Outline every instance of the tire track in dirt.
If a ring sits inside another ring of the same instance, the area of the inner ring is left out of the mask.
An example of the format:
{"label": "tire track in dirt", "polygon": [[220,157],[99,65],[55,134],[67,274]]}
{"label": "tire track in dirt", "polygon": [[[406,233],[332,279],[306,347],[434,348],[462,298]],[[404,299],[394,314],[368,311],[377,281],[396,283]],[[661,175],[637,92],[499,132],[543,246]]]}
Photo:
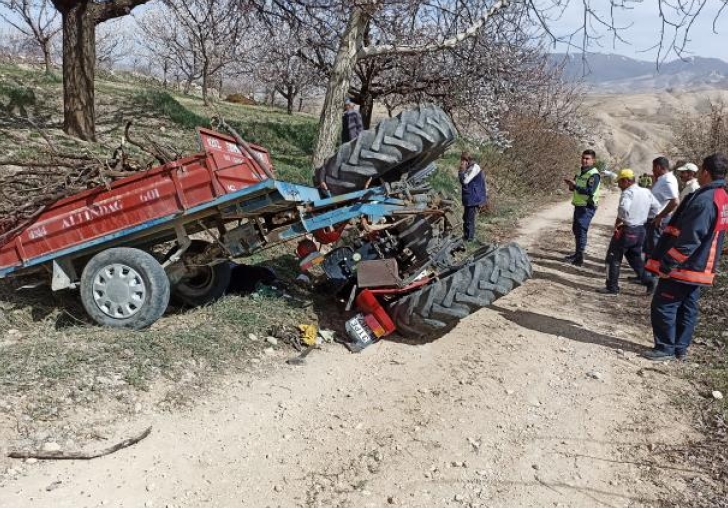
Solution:
{"label": "tire track in dirt", "polygon": [[647,313],[649,302],[637,286],[627,286],[619,299],[594,293],[604,280],[601,262],[617,203],[614,193],[604,201],[590,234],[590,258],[583,269],[564,264],[558,259],[571,247],[570,206],[562,203],[530,219],[522,230],[521,242],[527,245],[535,265],[535,278],[487,308],[462,321],[452,332],[432,343],[415,346],[386,340],[354,356],[336,345],[313,353],[304,367],[288,367],[276,356],[261,374],[245,374],[221,379],[219,385],[191,411],[179,414],[152,413],[117,430],[120,434],[153,423],[154,433],[136,446],[96,461],[29,465],[19,479],[0,486],[0,506],[96,507],[303,506],[377,507],[391,505],[418,507],[449,506],[651,506],[670,489],[681,490],[681,481],[691,475],[657,467],[653,451],[663,443],[678,444],[691,434],[687,419],[670,405],[670,398],[688,389],[671,371],[679,366],[651,366],[636,353],[650,342]]}

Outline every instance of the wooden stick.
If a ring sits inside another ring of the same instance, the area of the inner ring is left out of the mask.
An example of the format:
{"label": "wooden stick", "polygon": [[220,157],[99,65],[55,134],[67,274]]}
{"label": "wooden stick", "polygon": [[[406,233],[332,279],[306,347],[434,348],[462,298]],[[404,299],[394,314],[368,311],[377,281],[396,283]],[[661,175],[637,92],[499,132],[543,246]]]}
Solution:
{"label": "wooden stick", "polygon": [[76,452],[54,451],[47,452],[43,451],[20,451],[14,450],[9,453],[7,457],[23,459],[32,458],[47,460],[88,460],[108,455],[125,448],[134,445],[148,436],[152,429],[151,425],[139,434],[130,438],[124,440],[110,447],[94,452]]}

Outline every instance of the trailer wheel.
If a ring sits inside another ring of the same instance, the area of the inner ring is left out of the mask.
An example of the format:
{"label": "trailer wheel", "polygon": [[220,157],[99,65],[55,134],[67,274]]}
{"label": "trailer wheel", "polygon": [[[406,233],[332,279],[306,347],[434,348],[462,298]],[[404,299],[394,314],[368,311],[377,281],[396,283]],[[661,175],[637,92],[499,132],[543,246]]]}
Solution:
{"label": "trailer wheel", "polygon": [[81,277],[80,291],[82,303],[90,317],[99,324],[116,328],[142,329],[148,327],[160,318],[166,309],[170,298],[170,290],[169,281],[164,270],[157,260],[150,254],[135,248],[110,248],[96,255],[86,264]]}
{"label": "trailer wheel", "polygon": [[476,253],[447,275],[412,293],[406,295],[390,304],[388,310],[400,334],[408,338],[429,339],[443,334],[451,329],[461,320],[479,309],[489,305],[526,281],[532,274],[532,269],[529,259],[521,247],[513,243],[494,249],[484,249]]}
{"label": "trailer wheel", "polygon": [[[232,276],[232,266],[228,261],[211,265],[204,265],[191,268],[186,276],[172,288],[172,297],[179,302],[192,307],[202,306],[213,302],[220,298],[227,292]],[[200,254],[209,246],[209,242],[193,239],[185,254]]]}
{"label": "trailer wheel", "polygon": [[362,189],[370,178],[375,182],[396,180],[409,171],[424,168],[443,154],[456,139],[456,130],[447,114],[438,107],[430,105],[402,112],[394,118],[382,120],[375,128],[361,132],[357,139],[342,145],[337,153],[325,162],[316,172],[316,185],[325,182],[329,190],[335,195]]}

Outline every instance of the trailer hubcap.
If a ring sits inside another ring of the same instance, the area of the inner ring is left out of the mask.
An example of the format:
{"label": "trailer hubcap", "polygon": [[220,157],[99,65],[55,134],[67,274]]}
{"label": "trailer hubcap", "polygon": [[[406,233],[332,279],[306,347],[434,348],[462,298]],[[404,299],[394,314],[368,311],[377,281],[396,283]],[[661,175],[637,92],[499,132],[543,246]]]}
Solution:
{"label": "trailer hubcap", "polygon": [[110,317],[119,318],[126,318],[135,314],[141,310],[146,297],[146,287],[143,279],[137,271],[125,264],[111,264],[98,271],[93,281],[93,296],[96,304],[101,311]]}

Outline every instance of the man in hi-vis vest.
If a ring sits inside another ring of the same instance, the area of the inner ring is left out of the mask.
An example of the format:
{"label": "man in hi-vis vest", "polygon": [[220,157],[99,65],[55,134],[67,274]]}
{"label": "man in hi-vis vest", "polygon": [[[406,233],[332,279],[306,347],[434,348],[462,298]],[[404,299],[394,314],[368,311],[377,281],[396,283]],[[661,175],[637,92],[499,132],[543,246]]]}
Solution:
{"label": "man in hi-vis vest", "polygon": [[575,252],[564,259],[579,267],[583,264],[584,254],[587,243],[587,235],[590,224],[598,206],[600,185],[600,174],[594,166],[596,157],[594,150],[585,150],[581,157],[581,170],[574,180],[563,179],[573,193],[572,200],[574,207],[573,223],[572,228],[575,238]]}

